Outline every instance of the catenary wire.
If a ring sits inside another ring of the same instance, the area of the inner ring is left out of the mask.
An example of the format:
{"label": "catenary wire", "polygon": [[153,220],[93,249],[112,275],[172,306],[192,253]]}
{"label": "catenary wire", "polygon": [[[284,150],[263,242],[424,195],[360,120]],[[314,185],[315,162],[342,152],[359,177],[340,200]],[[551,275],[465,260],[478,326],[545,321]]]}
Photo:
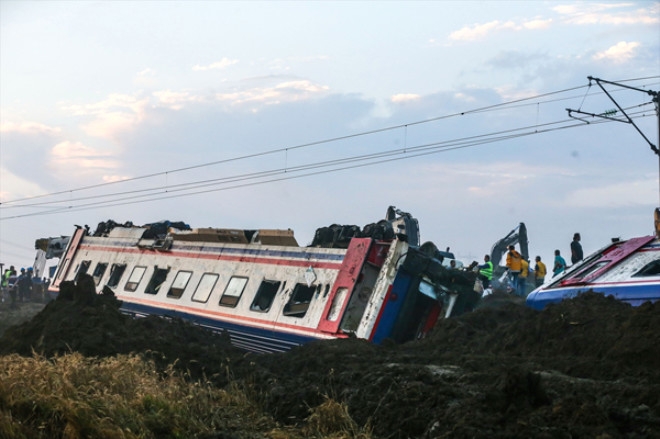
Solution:
{"label": "catenary wire", "polygon": [[[453,117],[490,111],[497,110],[507,106],[522,102],[538,99],[588,87],[588,85],[583,85],[523,98],[479,108],[421,120],[348,135],[335,137],[288,147],[270,150],[252,154],[185,167],[114,181],[85,186],[77,188],[12,200],[3,202],[0,206],[13,203],[34,199],[66,194],[139,180],[216,165],[269,155],[338,141],[358,137],[390,131],[412,126],[433,122]],[[553,100],[549,100],[542,103],[548,103],[553,102]],[[562,98],[562,100],[570,98]]]}
{"label": "catenary wire", "polygon": [[[344,170],[369,166],[395,161],[444,152],[483,144],[490,143],[560,130],[584,126],[584,124],[578,122],[571,125],[550,128],[524,133],[512,134],[499,138],[485,139],[461,145],[457,145],[441,149],[435,148],[431,150],[427,150],[413,154],[402,154],[403,156],[347,166],[298,175],[288,175],[278,178],[273,178],[268,180],[238,184],[231,186],[197,191],[174,195],[170,194],[166,191],[150,195],[154,196],[161,195],[163,196],[130,201],[126,199],[94,203],[90,203],[78,206],[68,206],[42,212],[17,215],[0,219],[9,219],[20,218],[38,215],[44,215],[61,213],[66,212],[75,212],[103,207],[123,206],[147,202],[215,192],[246,187],[275,182],[306,177]],[[591,124],[611,123],[611,120],[599,120]]]}
{"label": "catenary wire", "polygon": [[[142,193],[148,196],[150,192],[161,191],[166,187],[168,192],[178,192],[182,190],[190,190],[210,184],[226,184],[241,180],[262,178],[281,172],[294,172],[320,166],[327,166],[349,160],[361,160],[399,153],[406,150],[413,151],[426,145],[414,147],[406,146],[402,148],[358,156],[337,159],[324,162],[308,164],[296,167],[288,167],[212,179],[175,184],[106,194],[99,194],[62,200],[48,201],[36,203],[5,205],[5,209],[13,208],[40,207],[93,199],[116,197]],[[428,145],[441,146],[441,145],[450,146],[457,142],[499,135],[555,124],[573,122],[573,118],[560,121],[521,127],[484,134],[437,142],[433,142]],[[626,108],[626,110],[642,107],[651,103],[650,102]],[[639,112],[632,112],[630,116],[636,116]]]}

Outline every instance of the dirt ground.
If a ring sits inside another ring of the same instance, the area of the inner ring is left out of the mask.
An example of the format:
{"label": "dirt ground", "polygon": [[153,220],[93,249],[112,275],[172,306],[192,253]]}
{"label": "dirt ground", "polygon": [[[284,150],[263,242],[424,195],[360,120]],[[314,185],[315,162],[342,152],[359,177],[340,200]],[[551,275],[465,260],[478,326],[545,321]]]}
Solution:
{"label": "dirt ground", "polygon": [[[311,343],[283,354],[253,355],[232,348],[224,337],[181,322],[156,318],[132,319],[118,312],[119,302],[111,296],[74,293],[50,303],[30,320],[6,330],[0,339],[0,354],[17,353],[30,356],[33,350],[48,356],[75,350],[89,356],[106,356],[139,351],[162,367],[177,360],[177,367],[189,371],[192,378],[209,377],[220,387],[233,382],[249,385],[265,410],[284,425],[296,424],[308,416],[310,407],[318,406],[328,397],[346,404],[353,419],[360,425],[370,425],[376,438],[660,438],[660,305],[651,303],[635,308],[597,294],[587,294],[537,312],[504,294],[486,297],[474,312],[441,321],[427,338],[401,345],[387,343],[379,346],[355,339]],[[12,310],[0,307],[0,318],[5,321]]]}

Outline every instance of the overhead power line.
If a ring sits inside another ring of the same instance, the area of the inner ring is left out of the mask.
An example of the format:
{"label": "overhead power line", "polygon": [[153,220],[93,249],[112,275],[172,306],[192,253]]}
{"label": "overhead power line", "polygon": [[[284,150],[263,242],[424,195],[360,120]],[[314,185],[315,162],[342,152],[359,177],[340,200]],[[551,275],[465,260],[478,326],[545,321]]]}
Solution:
{"label": "overhead power line", "polygon": [[[536,130],[546,126],[572,122],[572,118],[565,120],[538,125],[533,125],[509,129],[491,133],[429,143],[416,146],[409,146],[368,154],[348,157],[320,162],[310,163],[303,165],[286,167],[203,180],[199,180],[183,183],[163,185],[148,188],[71,198],[64,200],[42,201],[30,203],[12,204],[4,209],[27,208],[42,208],[52,206],[59,206],[76,202],[94,200],[94,202],[85,205],[102,205],[107,202],[113,202],[153,196],[154,193],[173,193],[191,190],[203,187],[234,183],[241,181],[266,178],[281,173],[294,173],[310,169],[333,166],[349,162],[374,160],[380,157],[400,154],[406,151],[411,158],[411,153],[417,150],[430,148],[437,149],[454,147],[463,144],[470,146],[475,146],[482,143],[478,139],[484,139],[489,142],[504,140],[510,138],[503,135],[532,129]],[[638,111],[630,114],[638,117],[643,114]],[[638,108],[646,104],[641,104],[630,108]],[[110,200],[102,201],[109,198]]]}
{"label": "overhead power line", "polygon": [[[233,176],[224,179],[224,184],[233,183],[229,186],[210,188],[218,185],[211,183],[194,186],[178,190],[162,187],[149,194],[135,195],[104,201],[98,201],[76,205],[68,205],[38,212],[16,215],[0,219],[12,219],[68,212],[75,212],[105,207],[123,206],[221,191],[241,188],[287,180],[296,179],[356,168],[370,166],[464,148],[518,138],[560,130],[585,126],[579,122],[571,125],[551,126],[562,122],[545,123],[546,128],[519,133],[504,134],[497,137],[485,137],[478,139],[460,141],[435,144],[427,144],[409,147],[396,150],[369,155],[370,161],[364,162],[367,156],[359,156],[335,160],[327,162],[319,162],[289,169],[282,168],[260,173],[260,177],[271,177],[264,180],[253,181],[252,175]],[[296,173],[329,166],[330,164],[339,165],[329,169],[292,175]],[[604,120],[592,124],[610,123],[610,121]],[[175,193],[181,191],[186,193]]]}
{"label": "overhead power line", "polygon": [[[222,164],[230,163],[309,147],[365,136],[391,131],[460,116],[497,110],[506,107],[524,102],[543,98],[588,87],[584,85],[537,95],[482,107],[474,109],[397,125],[341,136],[281,148],[273,149],[257,153],[194,165],[115,181],[102,183],[66,190],[17,199],[4,202],[0,205],[5,205],[19,202],[94,189],[171,174]],[[556,100],[565,100],[571,97]],[[554,100],[541,102],[548,103]]]}
{"label": "overhead power line", "polygon": [[[123,183],[209,166],[268,155],[388,131],[464,115],[540,104],[527,102],[587,87],[581,86],[493,105],[472,110],[349,135],[212,162],[113,182],[87,186],[75,189],[8,201],[0,206],[2,210],[14,208],[32,208],[33,212],[4,217],[0,220],[19,218],[37,215],[52,214],[139,203],[199,194],[316,175],[417,157],[462,148],[503,141],[525,136],[581,126],[572,119],[561,120],[539,125],[530,125],[511,129],[455,139],[431,142],[367,154],[345,157],[291,167],[278,168],[205,180],[199,180],[171,185],[163,185],[150,188],[76,197],[65,200],[51,200],[37,201],[65,194],[100,188],[114,184]],[[630,113],[631,117],[639,118],[647,116],[641,108],[648,104],[642,104],[628,108],[638,110]],[[563,97],[541,102],[546,103],[576,98]],[[596,123],[605,123],[609,121],[599,121]]]}

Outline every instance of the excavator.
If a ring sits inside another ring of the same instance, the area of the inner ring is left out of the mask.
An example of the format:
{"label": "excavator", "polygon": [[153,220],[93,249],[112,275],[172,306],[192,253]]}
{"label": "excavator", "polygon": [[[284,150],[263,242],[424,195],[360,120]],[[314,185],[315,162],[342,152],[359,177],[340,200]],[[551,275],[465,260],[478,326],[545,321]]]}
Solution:
{"label": "excavator", "polygon": [[525,225],[522,221],[519,225],[512,230],[504,237],[494,244],[491,251],[490,258],[494,268],[493,273],[493,279],[492,286],[494,290],[499,290],[503,292],[511,292],[512,287],[509,285],[507,277],[504,274],[507,268],[500,265],[503,255],[505,255],[509,246],[519,244],[521,256],[529,261],[527,230]]}
{"label": "excavator", "polygon": [[503,255],[507,252],[509,245],[520,244],[520,252],[524,259],[529,259],[528,245],[527,230],[525,224],[521,222],[517,227],[512,230],[504,237],[495,243],[492,248],[490,258],[495,268],[498,267]]}

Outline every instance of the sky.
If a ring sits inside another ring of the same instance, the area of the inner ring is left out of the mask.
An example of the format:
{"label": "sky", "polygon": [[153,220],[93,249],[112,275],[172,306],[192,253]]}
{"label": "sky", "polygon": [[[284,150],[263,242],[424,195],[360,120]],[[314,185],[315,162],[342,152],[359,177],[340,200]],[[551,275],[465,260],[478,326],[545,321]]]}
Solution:
{"label": "sky", "polygon": [[310,244],[317,228],[333,224],[364,225],[382,220],[391,205],[419,219],[421,239],[452,250],[462,262],[481,261],[499,239],[523,222],[527,227],[530,255],[552,260],[555,248],[569,256],[571,236],[579,231],[586,255],[604,246],[615,236],[623,239],[654,233],[653,212],[660,202],[659,123],[651,93],[660,91],[660,1],[605,2],[519,1],[371,1],[315,2],[203,1],[0,1],[0,263],[20,267],[33,265],[35,239],[70,235],[76,225],[96,226],[106,220],[139,225],[165,220],[185,222],[192,227],[293,229],[300,246]]}

